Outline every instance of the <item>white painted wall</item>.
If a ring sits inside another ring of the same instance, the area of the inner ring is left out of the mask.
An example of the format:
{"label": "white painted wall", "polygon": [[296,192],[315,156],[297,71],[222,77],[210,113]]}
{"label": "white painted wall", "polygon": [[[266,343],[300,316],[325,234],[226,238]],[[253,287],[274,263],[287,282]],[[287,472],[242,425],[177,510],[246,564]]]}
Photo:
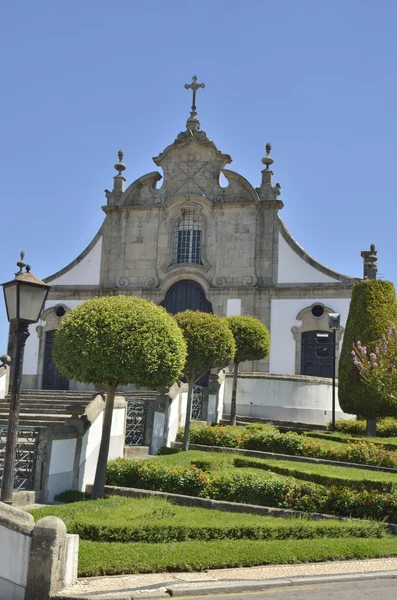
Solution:
{"label": "white painted wall", "polygon": [[165,417],[165,413],[156,411],[154,414],[153,425],[153,429],[151,442],[150,447],[150,454],[156,455],[160,447],[164,446],[164,437]]}
{"label": "white painted wall", "polygon": [[278,283],[333,282],[338,280],[323,273],[307,263],[297,254],[293,250],[285,240],[280,232],[279,235],[278,258]]}
{"label": "white painted wall", "polygon": [[241,299],[227,299],[227,313],[226,311],[227,316],[240,316],[241,314]]}
{"label": "white painted wall", "polygon": [[31,537],[15,531],[0,524],[0,598],[3,600],[24,600],[27,580],[31,542]]}
{"label": "white painted wall", "polygon": [[126,415],[126,407],[121,407],[119,408],[114,408],[113,413],[112,419],[111,434],[108,458],[110,460],[124,456],[125,437]]}
{"label": "white painted wall", "polygon": [[78,264],[62,275],[52,281],[51,280],[51,285],[99,285],[102,244],[102,236],[91,250]]}
{"label": "white painted wall", "polygon": [[297,314],[303,309],[310,306],[317,301],[325,305],[341,315],[341,326],[345,327],[349,309],[350,299],[331,299],[305,298],[307,299],[275,300],[271,300],[271,320],[270,331],[271,341],[270,360],[269,367],[270,373],[295,374],[295,367],[296,345],[291,328],[295,326],[299,327],[303,323],[296,319]]}
{"label": "white painted wall", "polygon": [[6,366],[1,369],[0,370],[0,399],[4,399],[6,395],[8,390],[8,384],[10,368]]}
{"label": "white painted wall", "polygon": [[[285,378],[269,375],[244,374],[238,378],[237,395],[237,416],[243,416],[320,425],[326,425],[332,418],[332,389],[331,380],[327,381],[322,378],[315,382],[312,378],[300,376]],[[224,414],[230,414],[230,409],[232,389],[232,376],[227,376],[226,381],[226,390],[224,408]],[[338,401],[336,399],[336,418],[355,418],[351,415],[347,415],[341,411]]]}
{"label": "white painted wall", "polygon": [[166,439],[166,446],[169,447],[171,442],[175,440],[179,427],[178,417],[179,411],[179,405],[181,393],[179,393],[171,402],[168,409],[168,423]]}
{"label": "white painted wall", "polygon": [[[24,355],[23,370],[23,375],[33,375],[37,374],[38,365],[39,343],[39,338],[36,327],[45,325],[45,321],[41,320],[37,323],[29,326],[29,331],[30,335],[26,342]],[[44,310],[62,304],[69,308],[73,308],[80,304],[84,300],[50,300],[45,303]]]}
{"label": "white painted wall", "polygon": [[71,439],[67,439],[53,440],[52,445],[47,488],[47,501],[52,503],[54,496],[66,490],[72,489],[73,485],[73,471],[76,446],[77,441],[75,437]]}
{"label": "white painted wall", "polygon": [[103,411],[92,424],[88,431],[83,435],[82,446],[79,465],[79,490],[84,492],[86,485],[93,484],[95,476],[96,467],[98,458],[103,421]]}
{"label": "white painted wall", "polygon": [[[102,432],[103,418],[103,412],[101,412],[93,422],[88,430],[83,436],[81,454],[80,453],[79,468],[78,489],[84,492],[87,485],[92,485],[94,482],[97,463]],[[113,409],[110,445],[108,457],[109,460],[123,457],[124,453],[125,437],[126,407],[127,406]]]}

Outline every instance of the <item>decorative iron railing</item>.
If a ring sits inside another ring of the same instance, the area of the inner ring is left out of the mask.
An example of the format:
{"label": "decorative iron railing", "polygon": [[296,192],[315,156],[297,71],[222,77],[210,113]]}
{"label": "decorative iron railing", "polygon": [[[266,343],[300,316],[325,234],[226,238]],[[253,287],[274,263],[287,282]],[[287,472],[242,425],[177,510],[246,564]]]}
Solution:
{"label": "decorative iron railing", "polygon": [[194,385],[193,388],[192,411],[192,417],[191,415],[192,420],[202,420],[204,416],[203,414],[204,410],[204,402],[208,397],[208,389],[209,388],[197,385]]}
{"label": "decorative iron railing", "polygon": [[126,435],[125,444],[130,446],[139,445],[144,445],[144,439],[146,419],[146,401],[132,400],[126,398],[127,402],[127,412]]}
{"label": "decorative iron railing", "polygon": [[[16,450],[15,468],[14,485],[14,489],[19,490],[33,490],[38,441],[39,431],[33,428],[21,427],[18,430],[18,440]],[[0,483],[2,478],[6,442],[7,432],[7,428],[0,427]]]}

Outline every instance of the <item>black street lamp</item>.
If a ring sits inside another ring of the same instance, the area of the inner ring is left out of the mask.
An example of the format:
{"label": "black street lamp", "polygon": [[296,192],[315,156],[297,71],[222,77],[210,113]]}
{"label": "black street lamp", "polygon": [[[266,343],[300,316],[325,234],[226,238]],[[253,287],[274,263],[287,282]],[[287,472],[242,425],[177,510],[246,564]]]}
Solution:
{"label": "black street lamp", "polygon": [[24,349],[26,341],[29,336],[28,325],[38,321],[51,286],[47,285],[30,272],[30,266],[23,262],[24,252],[21,252],[21,257],[17,265],[19,269],[13,280],[2,284],[3,288],[8,320],[13,327],[15,339],[15,349],[13,359],[11,397],[2,480],[0,501],[11,504],[12,500],[14,480],[16,448],[17,444],[20,402],[20,389],[22,373]]}
{"label": "black street lamp", "polygon": [[327,344],[326,346],[316,350],[316,355],[319,357],[329,357],[329,345],[332,349],[332,422],[331,428],[334,433],[336,427],[336,420],[335,416],[336,408],[336,363],[337,353],[336,330],[340,329],[340,313],[328,313],[328,320],[329,328],[332,332],[332,342],[330,342],[328,333],[320,333],[316,334],[316,342],[319,344]]}

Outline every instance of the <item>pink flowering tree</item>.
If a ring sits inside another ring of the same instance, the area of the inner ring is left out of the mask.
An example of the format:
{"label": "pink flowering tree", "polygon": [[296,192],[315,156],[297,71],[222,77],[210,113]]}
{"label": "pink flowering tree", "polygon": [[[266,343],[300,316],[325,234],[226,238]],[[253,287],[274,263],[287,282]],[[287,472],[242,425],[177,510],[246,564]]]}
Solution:
{"label": "pink flowering tree", "polygon": [[[372,406],[372,415],[376,414],[376,417],[397,416],[397,331],[395,325],[391,324],[386,334],[375,344],[372,352],[358,340],[351,353],[354,366],[356,367],[361,379],[366,385],[372,396],[378,400]],[[372,430],[368,425],[368,415],[362,415],[367,417],[367,431]],[[376,420],[375,423],[375,430],[371,432],[376,435]]]}

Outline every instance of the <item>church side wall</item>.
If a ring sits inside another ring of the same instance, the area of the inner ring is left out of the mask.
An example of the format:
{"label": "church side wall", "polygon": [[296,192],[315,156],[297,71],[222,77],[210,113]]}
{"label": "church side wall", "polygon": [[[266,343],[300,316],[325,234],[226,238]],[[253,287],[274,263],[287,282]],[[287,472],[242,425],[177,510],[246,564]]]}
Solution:
{"label": "church side wall", "polygon": [[338,280],[327,275],[318,270],[303,260],[289,245],[285,240],[281,233],[278,234],[278,283],[306,283],[337,282]]}
{"label": "church side wall", "polygon": [[[271,336],[270,369],[270,373],[289,374],[294,374],[296,371],[296,342],[291,328],[294,326],[299,327],[303,323],[296,319],[299,312],[307,307],[309,307],[316,302],[316,298],[299,298],[295,299],[276,299],[271,301],[271,319],[270,332]],[[335,312],[339,312],[341,316],[341,326],[345,327],[350,302],[350,298],[319,298],[318,302],[327,306]]]}
{"label": "church side wall", "polygon": [[[41,381],[44,356],[44,339],[46,328],[46,320],[40,320],[38,324],[29,325],[29,331],[30,335],[26,342],[24,357],[23,368],[22,387],[25,389],[37,389],[41,388]],[[60,305],[70,309],[75,307],[84,300],[50,300],[45,303],[44,312],[50,308]],[[49,329],[56,329],[61,320],[56,318],[56,323],[51,324]]]}
{"label": "church side wall", "polygon": [[100,237],[98,241],[88,254],[68,270],[55,279],[51,279],[50,284],[55,285],[99,285],[100,276],[102,245],[102,237]]}

